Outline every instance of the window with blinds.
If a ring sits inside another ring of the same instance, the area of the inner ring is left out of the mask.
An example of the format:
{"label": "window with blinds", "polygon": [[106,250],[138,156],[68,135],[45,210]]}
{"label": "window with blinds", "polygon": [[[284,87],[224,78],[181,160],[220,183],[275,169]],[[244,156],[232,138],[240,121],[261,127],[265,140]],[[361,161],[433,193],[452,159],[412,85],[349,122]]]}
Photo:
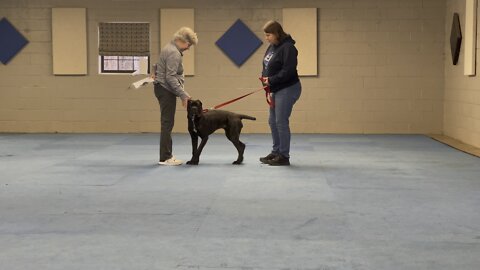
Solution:
{"label": "window with blinds", "polygon": [[140,69],[140,61],[147,61],[148,63],[146,73],[149,73],[150,59],[150,38],[149,23],[99,23],[99,45],[100,69],[101,73],[131,73]]}

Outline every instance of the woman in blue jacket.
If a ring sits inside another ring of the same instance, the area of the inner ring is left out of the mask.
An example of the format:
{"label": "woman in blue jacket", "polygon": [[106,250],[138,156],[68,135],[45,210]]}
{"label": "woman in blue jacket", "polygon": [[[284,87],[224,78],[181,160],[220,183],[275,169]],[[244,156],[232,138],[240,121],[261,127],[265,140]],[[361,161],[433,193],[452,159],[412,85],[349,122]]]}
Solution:
{"label": "woman in blue jacket", "polygon": [[263,61],[262,80],[264,84],[269,86],[271,91],[271,99],[274,106],[270,108],[269,117],[269,123],[271,130],[273,142],[273,147],[271,153],[265,157],[260,158],[260,162],[274,166],[281,166],[290,165],[289,158],[291,132],[290,134],[289,119],[294,105],[301,95],[301,85],[297,71],[297,58],[298,52],[294,45],[295,43],[291,36],[285,33],[280,23],[273,21],[268,21],[263,28],[266,41],[270,44],[265,54]]}

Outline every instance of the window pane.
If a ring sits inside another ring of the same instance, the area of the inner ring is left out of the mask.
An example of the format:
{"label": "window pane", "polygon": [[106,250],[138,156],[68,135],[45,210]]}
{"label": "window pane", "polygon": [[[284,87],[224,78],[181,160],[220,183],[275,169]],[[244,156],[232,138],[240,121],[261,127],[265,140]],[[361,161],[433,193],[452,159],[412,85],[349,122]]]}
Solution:
{"label": "window pane", "polygon": [[119,70],[133,70],[133,62],[130,58],[130,60],[119,60]]}
{"label": "window pane", "polygon": [[[139,70],[140,68],[140,64],[141,60],[144,60],[147,65],[148,65],[148,58],[150,57],[144,56],[135,56],[134,59],[134,70]],[[148,72],[148,67],[146,67],[147,71],[145,72]]]}
{"label": "window pane", "polygon": [[107,60],[117,60],[118,58],[118,56],[104,56],[104,59]]}
{"label": "window pane", "polygon": [[118,61],[116,60],[104,60],[104,70],[118,70]]}
{"label": "window pane", "polygon": [[140,63],[139,58],[141,57],[135,57],[133,64],[134,66],[134,70],[139,70],[140,68]]}
{"label": "window pane", "polygon": [[128,60],[132,61],[133,60],[133,56],[118,56],[119,60]]}

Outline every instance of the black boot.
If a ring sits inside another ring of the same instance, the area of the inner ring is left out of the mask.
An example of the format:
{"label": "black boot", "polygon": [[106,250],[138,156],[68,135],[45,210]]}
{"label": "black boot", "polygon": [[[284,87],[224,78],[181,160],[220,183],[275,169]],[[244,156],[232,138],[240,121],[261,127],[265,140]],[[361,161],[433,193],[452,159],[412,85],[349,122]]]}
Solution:
{"label": "black boot", "polygon": [[279,154],[274,158],[268,161],[267,163],[272,166],[288,166],[290,165],[289,158],[284,157],[284,156]]}
{"label": "black boot", "polygon": [[268,160],[269,161],[273,159],[277,156],[277,154],[271,153],[270,154],[264,157],[261,157],[259,160],[262,162],[260,163],[268,164]]}

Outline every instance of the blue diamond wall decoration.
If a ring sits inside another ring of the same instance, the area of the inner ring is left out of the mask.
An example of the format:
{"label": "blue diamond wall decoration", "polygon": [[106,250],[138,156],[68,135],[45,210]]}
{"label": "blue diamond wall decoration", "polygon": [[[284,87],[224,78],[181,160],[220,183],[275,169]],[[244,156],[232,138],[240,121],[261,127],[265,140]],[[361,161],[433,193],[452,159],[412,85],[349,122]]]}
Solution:
{"label": "blue diamond wall decoration", "polygon": [[216,44],[237,66],[241,66],[263,43],[239,18],[216,42]]}
{"label": "blue diamond wall decoration", "polygon": [[7,64],[29,41],[19,32],[17,30],[5,17],[0,20],[0,60],[3,64]]}

